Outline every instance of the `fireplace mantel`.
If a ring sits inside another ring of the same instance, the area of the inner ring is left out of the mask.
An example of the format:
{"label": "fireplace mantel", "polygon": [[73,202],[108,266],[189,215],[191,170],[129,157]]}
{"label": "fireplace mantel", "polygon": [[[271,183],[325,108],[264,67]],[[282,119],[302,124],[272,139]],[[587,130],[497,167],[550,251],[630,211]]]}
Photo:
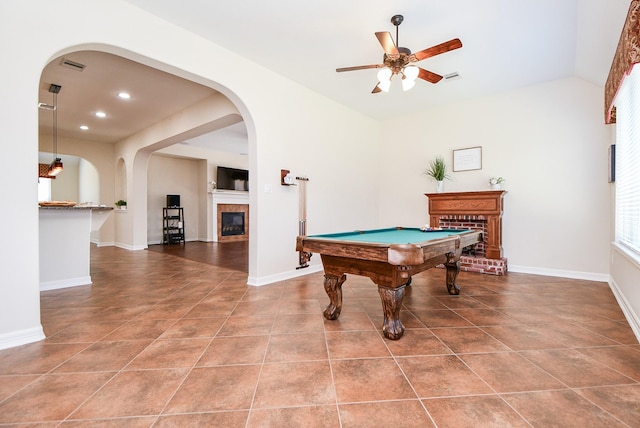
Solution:
{"label": "fireplace mantel", "polygon": [[454,192],[424,194],[428,197],[428,208],[431,226],[438,227],[441,219],[451,216],[461,217],[472,216],[486,221],[485,256],[488,259],[504,260],[502,244],[502,230],[503,198],[506,192],[502,190],[494,191]]}
{"label": "fireplace mantel", "polygon": [[243,191],[214,191],[210,192],[214,204],[249,204],[249,192]]}
{"label": "fireplace mantel", "polygon": [[[211,192],[212,198],[212,211],[213,223],[212,228],[213,234],[212,238],[214,242],[244,240],[248,240],[249,220],[249,192],[229,191],[215,191]],[[246,233],[243,235],[229,236],[221,236],[221,213],[224,212],[245,212],[245,225]]]}

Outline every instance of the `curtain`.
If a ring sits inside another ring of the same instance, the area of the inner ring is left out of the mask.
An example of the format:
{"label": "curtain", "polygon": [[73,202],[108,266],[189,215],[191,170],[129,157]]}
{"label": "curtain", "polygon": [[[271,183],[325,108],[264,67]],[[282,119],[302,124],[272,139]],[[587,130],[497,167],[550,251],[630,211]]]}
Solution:
{"label": "curtain", "polygon": [[631,70],[636,63],[640,62],[640,0],[632,0],[630,6],[629,10],[615,54],[613,61],[605,86],[605,124],[616,123],[614,102],[616,96],[625,77],[630,74]]}

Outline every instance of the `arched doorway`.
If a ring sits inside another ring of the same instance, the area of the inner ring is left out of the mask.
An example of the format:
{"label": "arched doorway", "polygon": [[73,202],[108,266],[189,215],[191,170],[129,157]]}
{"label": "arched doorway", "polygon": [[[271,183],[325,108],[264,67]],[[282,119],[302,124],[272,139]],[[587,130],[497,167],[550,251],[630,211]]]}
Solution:
{"label": "arched doorway", "polygon": [[[248,136],[241,153],[203,156],[202,137],[220,127],[243,120],[236,108],[232,114],[240,119],[226,120],[216,119],[215,108],[209,111],[209,120],[194,120],[193,128],[181,128],[185,118],[206,114],[212,99],[217,98],[226,102],[222,109],[230,109],[231,101],[213,88],[112,53],[80,50],[69,52],[51,61],[43,70],[40,87],[41,94],[51,82],[63,87],[60,97],[69,107],[65,114],[59,114],[59,150],[71,153],[89,153],[111,163],[101,187],[99,203],[110,205],[117,200],[126,199],[129,208],[126,214],[117,216],[110,226],[115,244],[130,249],[142,249],[149,243],[147,234],[143,237],[127,237],[129,231],[147,230],[142,224],[149,224],[151,216],[142,194],[146,194],[147,184],[136,178],[146,175],[149,153],[164,149],[179,157],[205,162],[205,166],[200,174],[203,188],[211,181],[215,165],[241,166],[249,168]],[[206,201],[207,190],[198,193],[198,198],[206,198],[198,203],[198,220],[194,223],[206,228],[212,215]],[[196,137],[200,140],[197,150],[183,143]],[[118,98],[121,88],[130,91],[128,99]],[[198,231],[198,239],[206,238],[211,233]],[[99,111],[105,113],[106,118],[96,118],[93,114]],[[120,76],[120,82],[133,82],[129,88],[124,83],[118,84],[116,76]],[[77,119],[83,115],[88,118],[86,124]],[[108,88],[107,91],[88,90],[88,88]],[[80,131],[80,124],[85,125],[89,130]],[[105,120],[111,124],[104,127]]]}

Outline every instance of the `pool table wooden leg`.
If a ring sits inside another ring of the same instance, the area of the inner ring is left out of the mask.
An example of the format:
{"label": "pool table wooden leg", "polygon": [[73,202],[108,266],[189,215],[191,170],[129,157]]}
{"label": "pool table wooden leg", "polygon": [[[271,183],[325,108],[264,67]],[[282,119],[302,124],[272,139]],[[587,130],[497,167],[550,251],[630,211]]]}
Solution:
{"label": "pool table wooden leg", "polygon": [[378,289],[382,302],[384,317],[383,328],[382,328],[384,336],[391,340],[396,340],[401,338],[404,333],[404,327],[399,316],[402,303],[405,293],[405,285],[396,288],[392,288],[378,285]]}
{"label": "pool table wooden leg", "polygon": [[460,288],[456,283],[456,279],[460,271],[460,257],[453,253],[446,253],[447,260],[445,264],[446,270],[446,283],[449,294],[454,295],[458,295],[460,292]]}
{"label": "pool table wooden leg", "polygon": [[324,286],[326,292],[331,302],[323,312],[326,319],[331,320],[336,320],[340,315],[342,307],[342,286],[346,279],[346,275],[342,274],[340,277],[333,275],[325,275]]}

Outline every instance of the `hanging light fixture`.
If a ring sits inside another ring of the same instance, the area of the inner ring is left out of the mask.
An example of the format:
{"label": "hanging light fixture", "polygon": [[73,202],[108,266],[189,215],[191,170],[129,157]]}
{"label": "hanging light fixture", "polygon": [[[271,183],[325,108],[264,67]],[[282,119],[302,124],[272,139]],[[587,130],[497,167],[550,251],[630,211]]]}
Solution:
{"label": "hanging light fixture", "polygon": [[402,87],[405,92],[415,86],[415,81],[419,73],[418,67],[411,65],[404,67],[402,74],[403,74],[402,81]]}
{"label": "hanging light fixture", "polygon": [[57,95],[61,89],[61,85],[51,84],[49,90],[53,95],[53,144],[54,158],[50,165],[48,176],[55,176],[63,171],[63,164],[61,160],[57,154]]}
{"label": "hanging light fixture", "polygon": [[377,74],[378,81],[379,81],[374,92],[384,91],[385,92],[389,92],[391,84],[391,80],[394,75],[398,74],[402,75],[402,87],[404,91],[409,90],[415,86],[415,82],[419,74],[419,70],[418,66],[408,65],[399,70],[386,67],[380,69]]}
{"label": "hanging light fixture", "polygon": [[384,92],[389,92],[391,84],[391,78],[393,75],[392,69],[386,67],[380,69],[377,74],[378,81],[379,81],[377,87]]}
{"label": "hanging light fixture", "polygon": [[362,65],[358,66],[337,68],[335,72],[342,72],[369,69],[380,69],[378,73],[378,82],[371,93],[389,92],[391,85],[390,81],[396,74],[401,75],[403,91],[407,91],[414,87],[417,78],[421,79],[434,84],[439,82],[443,76],[410,64],[462,47],[462,42],[456,38],[414,53],[408,48],[400,46],[399,39],[399,26],[405,18],[401,15],[394,15],[391,19],[391,23],[395,26],[396,32],[395,42],[390,32],[375,32],[375,35],[384,51],[383,61],[379,64]]}

